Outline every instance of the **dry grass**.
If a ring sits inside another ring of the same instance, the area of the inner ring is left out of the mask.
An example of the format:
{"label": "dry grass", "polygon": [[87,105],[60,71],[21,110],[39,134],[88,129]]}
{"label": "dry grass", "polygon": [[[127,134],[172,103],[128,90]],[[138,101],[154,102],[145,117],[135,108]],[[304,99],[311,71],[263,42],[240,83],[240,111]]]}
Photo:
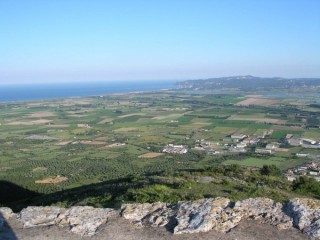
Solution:
{"label": "dry grass", "polygon": [[37,125],[40,124],[38,125],[45,124],[52,122],[54,120],[42,119],[37,119],[39,120],[35,120],[31,122]]}
{"label": "dry grass", "polygon": [[147,114],[143,113],[131,113],[133,114],[128,114],[117,117],[120,118],[124,118],[134,116],[143,116]]}
{"label": "dry grass", "polygon": [[87,117],[89,115],[79,115],[75,114],[71,114],[69,115],[68,116],[68,117],[72,117],[77,118]]}
{"label": "dry grass", "polygon": [[152,153],[146,153],[142,155],[138,156],[138,158],[155,158],[161,156],[165,155],[163,154],[165,153],[154,153],[150,152]]}
{"label": "dry grass", "polygon": [[46,172],[47,170],[47,168],[45,167],[39,167],[35,168],[31,171],[36,173],[39,172],[37,173],[42,172]]}
{"label": "dry grass", "polygon": [[48,117],[52,117],[56,115],[52,112],[37,112],[39,113],[35,113],[29,114],[28,113],[27,118],[39,118]]}
{"label": "dry grass", "polygon": [[234,105],[241,106],[258,105],[263,106],[267,106],[274,105],[280,103],[277,100],[261,98],[257,98],[256,97],[252,98],[249,98],[245,100],[241,101]]}
{"label": "dry grass", "polygon": [[108,137],[98,137],[93,140],[95,141],[106,141],[110,138]]}
{"label": "dry grass", "polygon": [[89,145],[101,145],[106,144],[106,142],[98,141],[86,141],[84,140],[79,142],[82,144]]}
{"label": "dry grass", "polygon": [[238,115],[233,115],[229,117],[228,120],[238,120],[253,121],[259,123],[263,123],[280,124],[284,124],[288,121],[287,120],[283,120],[268,118],[261,118],[253,116],[247,115],[249,116],[242,115],[244,116]]}
{"label": "dry grass", "polygon": [[205,122],[193,122],[192,125],[199,125],[206,126],[211,125],[211,123]]}
{"label": "dry grass", "polygon": [[60,142],[54,145],[60,146],[64,146],[72,142],[70,141],[62,141],[64,142]]}
{"label": "dry grass", "polygon": [[127,132],[134,131],[138,131],[138,128],[134,127],[126,127],[128,128],[123,128],[115,129],[114,132]]}
{"label": "dry grass", "polygon": [[51,124],[49,125],[48,126],[48,127],[57,128],[66,128],[70,126],[67,124]]}
{"label": "dry grass", "polygon": [[87,105],[92,103],[92,101],[91,100],[77,99],[67,99],[65,100],[61,103],[59,103],[63,106],[72,106],[78,104],[83,105]]}
{"label": "dry grass", "polygon": [[161,120],[169,118],[179,117],[185,115],[183,114],[169,114],[167,115],[158,116],[151,118],[154,120]]}
{"label": "dry grass", "polygon": [[285,148],[279,148],[275,150],[278,152],[287,152],[291,149]]}
{"label": "dry grass", "polygon": [[111,144],[100,148],[98,149],[104,150],[102,149],[107,149],[119,147],[122,147],[126,145],[125,143],[113,143],[115,144]]}
{"label": "dry grass", "polygon": [[98,124],[102,124],[109,123],[113,121],[113,119],[107,117],[102,120],[103,121],[98,122]]}
{"label": "dry grass", "polygon": [[39,120],[31,121],[13,121],[6,124],[7,125],[26,125],[24,126],[39,125],[46,124],[51,122],[54,120],[42,119],[37,119]]}

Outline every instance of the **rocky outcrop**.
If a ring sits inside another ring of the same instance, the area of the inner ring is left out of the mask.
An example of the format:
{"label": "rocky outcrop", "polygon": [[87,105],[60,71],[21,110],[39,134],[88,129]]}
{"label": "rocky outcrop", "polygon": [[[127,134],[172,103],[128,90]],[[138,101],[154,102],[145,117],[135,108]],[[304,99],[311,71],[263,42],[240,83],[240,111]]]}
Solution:
{"label": "rocky outcrop", "polygon": [[287,213],[293,218],[293,225],[299,229],[303,232],[316,239],[320,239],[320,201],[318,200],[302,198],[296,198],[289,201],[286,208]]}
{"label": "rocky outcrop", "polygon": [[[293,199],[285,206],[270,199],[266,198],[251,198],[236,202],[232,202],[226,198],[210,198],[208,199],[202,199],[194,201],[184,201],[174,205],[168,205],[163,203],[147,204],[126,204],[122,206],[122,216],[136,225],[142,226],[152,222],[152,226],[167,226],[174,222],[173,231],[174,234],[206,232],[213,229],[220,232],[227,232],[238,225],[244,219],[257,221],[275,226],[280,230],[290,229],[293,225],[315,239],[320,239],[320,201],[309,199]],[[150,219],[157,219],[162,216],[161,221],[150,221]],[[170,219],[176,220],[171,222]]]}
{"label": "rocky outcrop", "polygon": [[168,224],[169,224],[170,220],[171,217],[175,215],[174,210],[170,205],[166,203],[156,202],[156,203],[149,204],[151,203],[137,204],[123,204],[121,208],[120,214],[126,219],[131,220],[132,223],[137,226],[142,226],[148,224],[150,224],[154,226],[164,226]]}
{"label": "rocky outcrop", "polygon": [[16,218],[22,223],[24,228],[55,225],[69,228],[71,232],[84,236],[91,236],[95,234],[100,226],[107,223],[109,217],[117,215],[129,220],[136,227],[150,226],[157,227],[164,227],[176,234],[181,234],[205,232],[212,230],[220,232],[227,232],[236,227],[243,220],[252,220],[276,226],[279,230],[288,229],[295,227],[314,239],[320,239],[320,200],[298,198],[290,200],[287,204],[284,205],[267,198],[251,198],[235,202],[230,201],[228,198],[210,198],[191,201],[183,201],[174,205],[162,202],[138,204],[123,204],[119,212],[112,209],[95,208],[86,206],[82,207],[61,208],[57,207],[30,207],[23,209],[20,213],[15,214],[8,208],[0,208],[0,231],[7,219]]}
{"label": "rocky outcrop", "polygon": [[210,198],[211,199],[203,199],[195,201],[186,202],[182,202],[178,204],[178,210],[176,216],[177,221],[177,225],[174,229],[174,234],[206,232],[212,229],[220,231],[227,231],[231,228],[233,228],[238,221],[232,216],[228,215],[227,207],[229,206],[230,200],[226,198],[218,198],[214,199]]}
{"label": "rocky outcrop", "polygon": [[68,209],[64,208],[54,207],[29,207],[24,209],[18,214],[18,218],[23,224],[24,228],[27,228],[39,226],[50,226],[52,225],[65,226],[69,227],[70,231],[83,236],[91,236],[95,234],[98,227],[107,222],[108,217],[116,213],[117,212],[111,209],[95,208],[86,206],[84,207],[72,207]]}
{"label": "rocky outcrop", "polygon": [[274,202],[272,199],[264,198],[251,198],[236,202],[233,211],[233,215],[235,215],[242,219],[251,219],[258,220],[261,222],[270,224],[275,226],[279,229],[289,229],[292,225],[292,218],[287,215],[287,214],[283,212],[283,204]]}

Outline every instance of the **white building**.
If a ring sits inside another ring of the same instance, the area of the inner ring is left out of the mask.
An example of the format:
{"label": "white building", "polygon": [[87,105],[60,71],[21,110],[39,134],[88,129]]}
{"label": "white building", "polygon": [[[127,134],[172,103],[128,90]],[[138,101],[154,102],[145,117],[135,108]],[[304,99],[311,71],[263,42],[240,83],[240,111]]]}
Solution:
{"label": "white building", "polygon": [[187,153],[187,149],[186,147],[182,145],[177,145],[169,144],[164,147],[163,152],[168,153],[184,154]]}

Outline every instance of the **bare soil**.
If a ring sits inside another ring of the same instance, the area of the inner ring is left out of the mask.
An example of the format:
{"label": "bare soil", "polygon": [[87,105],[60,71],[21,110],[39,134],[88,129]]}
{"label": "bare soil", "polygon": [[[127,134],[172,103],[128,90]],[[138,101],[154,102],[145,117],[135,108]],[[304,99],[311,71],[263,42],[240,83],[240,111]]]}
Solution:
{"label": "bare soil", "polygon": [[255,221],[242,221],[238,226],[227,233],[222,233],[212,230],[205,233],[187,234],[175,235],[164,227],[147,227],[137,228],[130,224],[127,220],[116,216],[109,219],[107,223],[100,227],[96,235],[91,237],[82,237],[69,232],[67,228],[57,227],[58,226],[44,227],[39,227],[24,229],[19,221],[15,219],[10,219],[5,230],[0,232],[0,239],[17,240],[67,240],[125,240],[196,240],[246,240],[274,240],[278,239],[285,240],[305,240],[309,238],[296,229],[284,230],[279,230],[275,227],[268,225],[259,223]]}
{"label": "bare soil", "polygon": [[52,117],[56,115],[52,112],[39,112],[37,113],[33,113],[28,115],[27,118],[37,118]]}
{"label": "bare soil", "polygon": [[144,154],[139,156],[139,158],[154,158],[164,155],[163,153],[146,153]]}
{"label": "bare soil", "polygon": [[106,144],[106,142],[98,141],[80,141],[81,144],[90,145],[102,145]]}
{"label": "bare soil", "polygon": [[242,106],[256,105],[267,106],[274,105],[278,103],[278,101],[277,100],[261,98],[249,98],[247,99],[239,102],[235,105]]}
{"label": "bare soil", "polygon": [[257,118],[250,116],[245,116],[233,115],[229,117],[228,120],[238,120],[253,121],[259,123],[263,123],[280,124],[284,124],[288,121],[284,120],[283,120],[268,118]]}
{"label": "bare soil", "polygon": [[163,116],[158,116],[151,118],[154,120],[161,120],[174,117],[179,117],[184,115],[184,113],[182,114],[170,114]]}
{"label": "bare soil", "polygon": [[68,180],[68,178],[67,177],[59,176],[55,176],[57,177],[48,178],[40,180],[36,180],[35,183],[42,184],[51,184],[63,182]]}

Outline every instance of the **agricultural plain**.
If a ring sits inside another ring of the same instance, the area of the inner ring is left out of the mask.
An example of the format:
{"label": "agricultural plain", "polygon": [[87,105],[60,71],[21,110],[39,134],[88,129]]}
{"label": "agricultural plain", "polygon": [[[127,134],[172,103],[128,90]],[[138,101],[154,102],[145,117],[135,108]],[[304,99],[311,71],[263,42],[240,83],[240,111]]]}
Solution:
{"label": "agricultural plain", "polygon": [[[273,156],[262,156],[255,153],[255,148],[264,146],[270,142],[279,142],[289,134],[320,140],[320,129],[306,124],[309,118],[319,119],[319,108],[313,108],[306,104],[297,105],[295,99],[273,99],[227,94],[201,94],[167,91],[149,93],[137,93],[83,98],[4,103],[0,103],[0,179],[11,183],[36,195],[48,195],[58,193],[65,193],[77,195],[87,192],[79,201],[71,197],[54,200],[62,205],[101,202],[106,205],[127,199],[139,200],[139,196],[132,194],[135,188],[144,188],[165,181],[160,176],[171,176],[176,187],[188,189],[176,174],[180,172],[197,172],[217,166],[235,164],[259,169],[264,165],[274,164],[282,170],[303,164],[307,159],[296,158],[296,153],[318,153],[318,150],[287,146]],[[234,134],[244,134],[248,136],[256,137],[267,132],[271,133],[257,146],[250,146],[246,153],[225,151],[231,144],[225,139]],[[189,151],[185,154],[170,154],[161,152],[167,144],[184,145]],[[212,144],[212,148],[222,154],[210,154],[196,147],[202,140]],[[201,184],[203,188],[199,196],[210,195],[213,187]],[[98,200],[89,200],[102,192],[106,195]],[[222,190],[217,186],[220,195],[228,195],[227,190]],[[160,178],[155,180],[157,174]],[[11,201],[20,199],[8,199]]]}

